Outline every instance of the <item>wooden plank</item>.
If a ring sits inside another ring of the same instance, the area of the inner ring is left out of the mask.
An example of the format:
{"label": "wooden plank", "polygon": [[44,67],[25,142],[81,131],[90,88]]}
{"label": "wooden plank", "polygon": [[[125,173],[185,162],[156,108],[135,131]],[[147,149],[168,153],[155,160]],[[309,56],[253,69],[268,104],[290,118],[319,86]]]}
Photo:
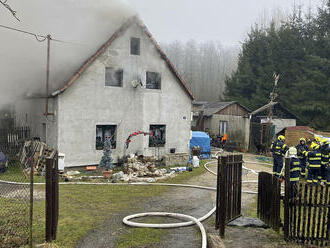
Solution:
{"label": "wooden plank", "polygon": [[312,206],[313,187],[313,183],[309,183],[308,185],[309,189],[309,193],[308,200],[309,206],[307,208],[308,213],[307,222],[307,229],[306,238],[307,244],[309,244],[311,240],[311,217],[312,209],[311,204]]}
{"label": "wooden plank", "polygon": [[220,171],[221,167],[220,165],[221,163],[221,158],[219,155],[218,159],[217,174],[217,186],[216,203],[216,220],[215,229],[219,229],[219,215],[220,207],[219,209],[220,199],[220,181],[221,169]]}
{"label": "wooden plank", "polygon": [[[316,236],[317,238],[321,238],[320,234],[321,222],[321,218],[323,207],[318,207],[318,211],[317,224]],[[321,185],[320,186],[320,195],[318,203],[321,204],[323,203],[323,199],[324,191],[325,187]],[[316,245],[320,245],[322,243],[318,241],[317,240]]]}
{"label": "wooden plank", "polygon": [[56,152],[53,162],[53,182],[52,188],[53,192],[53,211],[52,218],[53,216],[52,225],[53,223],[52,230],[52,239],[55,240],[56,240],[57,229],[59,212],[59,191],[58,182],[59,184],[58,177],[58,153]]}
{"label": "wooden plank", "polygon": [[238,212],[240,216],[241,214],[241,203],[242,187],[242,172],[243,156],[244,155],[240,154],[238,159],[239,159],[240,163],[239,161],[238,174]]}
{"label": "wooden plank", "polygon": [[[315,231],[317,223],[316,224],[317,216],[317,211],[319,207],[317,206],[318,200],[318,192],[319,184],[316,184],[315,186],[315,190],[313,199],[312,199],[314,207],[312,210],[313,210],[312,225],[311,237],[314,238],[315,238]],[[311,244],[316,244],[315,239],[314,241],[312,240]]]}
{"label": "wooden plank", "polygon": [[284,225],[283,229],[284,233],[284,238],[287,242],[288,241],[290,236],[289,233],[289,228],[290,222],[289,224],[290,216],[289,204],[290,194],[290,159],[287,158],[285,161],[285,187],[284,206]]}
{"label": "wooden plank", "polygon": [[301,213],[302,208],[301,204],[302,198],[303,185],[300,181],[298,184],[297,194],[298,200],[297,205],[298,203],[298,211],[297,216],[298,220],[297,225],[297,239],[300,240],[301,240],[301,229],[302,231],[301,220],[302,216]]}
{"label": "wooden plank", "polygon": [[221,210],[219,213],[219,231],[220,237],[222,237],[223,238],[225,234],[226,216],[227,210],[227,199],[226,194],[227,188],[226,190],[227,185],[226,174],[226,163],[228,160],[228,158],[224,156],[222,158],[221,156],[220,183],[220,196],[219,203],[220,201],[220,206],[219,206]]}
{"label": "wooden plank", "polygon": [[306,222],[307,212],[307,200],[308,192],[309,188],[307,183],[305,183],[304,187],[303,204],[303,217],[302,232],[301,241],[304,245],[306,238],[306,226],[307,220]]}
{"label": "wooden plank", "polygon": [[52,230],[53,222],[52,224],[53,218],[52,214],[53,214],[52,208],[53,204],[52,191],[52,179],[53,181],[52,174],[52,166],[53,160],[51,159],[46,159],[46,212],[46,232],[45,236],[46,242],[51,242],[52,240]]}
{"label": "wooden plank", "polygon": [[[326,219],[327,224],[326,235],[326,239],[325,246],[330,246],[330,209],[328,206],[327,208],[327,221]],[[330,203],[329,188],[330,187],[328,184],[327,187],[327,201],[326,201],[329,207]]]}

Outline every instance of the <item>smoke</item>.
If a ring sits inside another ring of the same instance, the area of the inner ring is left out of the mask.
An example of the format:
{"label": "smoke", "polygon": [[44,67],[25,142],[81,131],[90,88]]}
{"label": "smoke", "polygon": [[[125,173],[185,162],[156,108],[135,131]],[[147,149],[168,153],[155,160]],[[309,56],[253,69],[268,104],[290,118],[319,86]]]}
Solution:
{"label": "smoke", "polygon": [[[31,0],[27,1],[17,0],[9,0],[11,7],[16,10],[21,22],[12,17],[8,11],[0,7],[0,24],[25,30],[42,35],[50,34],[55,39],[66,41],[67,43],[51,41],[51,52],[50,93],[63,86],[77,70],[87,58],[93,54],[114,32],[126,19],[136,14],[124,0]],[[0,28],[0,108],[6,104],[11,103],[24,96],[41,95],[45,96],[46,62],[47,42],[39,42],[32,36]]]}

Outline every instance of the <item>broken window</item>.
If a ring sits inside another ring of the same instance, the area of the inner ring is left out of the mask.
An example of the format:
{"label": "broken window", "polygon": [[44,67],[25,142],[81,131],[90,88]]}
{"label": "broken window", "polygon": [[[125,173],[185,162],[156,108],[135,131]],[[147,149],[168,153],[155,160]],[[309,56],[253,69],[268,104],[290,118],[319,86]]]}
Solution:
{"label": "broken window", "polygon": [[140,55],[140,38],[136,38],[132,37],[130,43],[130,49],[131,49],[130,51],[131,55]]}
{"label": "broken window", "polygon": [[151,135],[149,137],[149,147],[164,147],[166,142],[166,125],[150,125],[150,131]]}
{"label": "broken window", "polygon": [[96,150],[103,150],[104,146],[104,142],[106,138],[106,137],[110,137],[111,143],[111,149],[115,149],[116,147],[116,134],[117,126],[115,125],[97,125],[96,128]]}
{"label": "broken window", "polygon": [[108,67],[106,67],[105,74],[105,86],[111,86],[122,87],[123,77],[123,70],[121,69],[116,69]]}
{"label": "broken window", "polygon": [[146,77],[146,88],[151,89],[161,89],[161,77],[160,73],[152,72],[147,72]]}

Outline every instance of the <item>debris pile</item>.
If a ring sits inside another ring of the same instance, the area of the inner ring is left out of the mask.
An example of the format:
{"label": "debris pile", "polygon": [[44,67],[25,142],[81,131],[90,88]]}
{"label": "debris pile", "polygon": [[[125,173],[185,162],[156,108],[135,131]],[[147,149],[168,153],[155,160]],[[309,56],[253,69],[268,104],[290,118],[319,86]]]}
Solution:
{"label": "debris pile", "polygon": [[155,166],[155,162],[156,162],[154,157],[147,157],[132,157],[127,159],[127,163],[125,167],[125,173],[121,171],[121,172],[113,174],[111,179],[114,181],[135,182],[154,182],[161,179],[166,179],[173,176],[175,172],[169,171],[165,168],[160,169]]}
{"label": "debris pile", "polygon": [[[35,141],[26,141],[20,153],[19,157],[20,163],[24,166],[26,174],[30,171],[31,163],[28,161],[32,161],[32,165],[34,168],[35,175],[36,174],[44,176],[46,168],[46,158],[55,156],[56,150],[53,149],[48,146],[44,143],[39,141],[33,140]],[[29,159],[32,158],[31,160]]]}

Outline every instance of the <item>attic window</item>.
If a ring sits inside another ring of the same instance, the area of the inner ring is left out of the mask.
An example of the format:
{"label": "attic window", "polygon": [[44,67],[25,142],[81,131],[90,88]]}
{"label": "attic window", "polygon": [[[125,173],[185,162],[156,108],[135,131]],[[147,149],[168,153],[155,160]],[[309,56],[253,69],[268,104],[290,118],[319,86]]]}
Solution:
{"label": "attic window", "polygon": [[147,72],[146,75],[146,88],[149,89],[161,89],[161,75],[159,73],[153,72]]}
{"label": "attic window", "polygon": [[105,71],[105,86],[109,86],[122,87],[123,77],[123,70],[121,69],[116,69],[107,67]]}
{"label": "attic window", "polygon": [[132,37],[130,43],[130,49],[131,49],[130,51],[131,55],[140,55],[140,38],[136,38]]}

